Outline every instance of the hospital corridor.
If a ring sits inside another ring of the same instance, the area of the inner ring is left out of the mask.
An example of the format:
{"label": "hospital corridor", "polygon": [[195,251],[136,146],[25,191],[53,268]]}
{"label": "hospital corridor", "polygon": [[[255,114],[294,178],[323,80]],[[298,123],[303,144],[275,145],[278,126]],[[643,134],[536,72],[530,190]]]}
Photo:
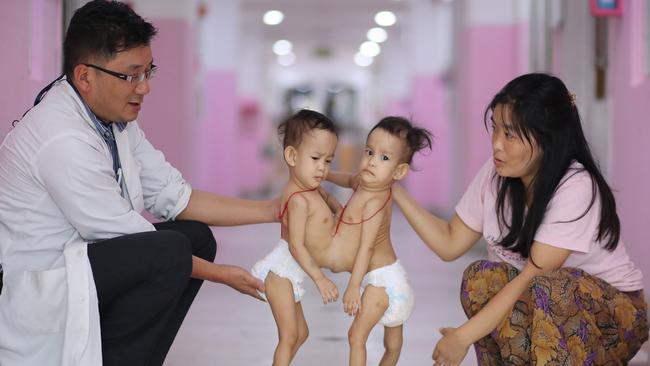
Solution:
{"label": "hospital corridor", "polygon": [[[0,0],[0,217],[0,365],[66,365],[141,365],[190,366],[272,366],[280,335],[269,304],[242,293],[259,284],[249,279],[252,267],[296,231],[305,238],[287,244],[286,258],[304,275],[302,309],[310,333],[290,365],[303,366],[348,365],[352,317],[344,312],[343,300],[351,273],[322,271],[337,287],[339,300],[324,305],[307,258],[315,209],[330,208],[323,225],[362,226],[380,212],[391,212],[390,242],[414,292],[414,308],[404,327],[399,366],[447,365],[473,342],[459,366],[473,366],[492,357],[540,365],[571,364],[616,364],[631,354],[630,366],[650,366],[646,302],[650,300],[650,100],[650,0],[121,0]],[[365,216],[371,206],[356,206],[360,222],[351,222],[355,205],[332,207],[330,197],[345,205],[353,194],[383,190],[388,203]],[[318,207],[306,198],[304,227],[292,232],[283,213],[294,194],[318,195]],[[374,325],[366,343],[368,365],[378,365],[384,353],[384,326]],[[357,191],[326,181],[325,170],[354,174],[344,182]],[[374,247],[356,256],[356,278],[370,266]],[[300,110],[316,111],[320,119],[296,122]],[[281,134],[291,122],[301,123],[296,136]],[[400,127],[375,126],[390,115]],[[384,182],[375,166],[393,167]],[[308,185],[304,165],[318,171]],[[129,292],[134,284],[161,288]],[[478,313],[468,318],[462,308],[469,304]],[[315,130],[328,136],[329,145],[317,140]],[[443,337],[440,328],[463,327]],[[206,280],[198,291],[192,274]],[[213,265],[211,229],[217,248]],[[400,297],[385,289],[389,303]]]}

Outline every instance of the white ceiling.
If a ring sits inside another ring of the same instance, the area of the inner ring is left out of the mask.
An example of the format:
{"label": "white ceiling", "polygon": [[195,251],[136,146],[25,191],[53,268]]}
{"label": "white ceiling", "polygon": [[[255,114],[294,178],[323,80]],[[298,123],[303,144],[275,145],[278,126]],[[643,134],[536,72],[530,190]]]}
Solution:
{"label": "white ceiling", "polygon": [[[407,0],[273,0],[241,0],[242,32],[254,32],[264,38],[269,45],[279,39],[286,39],[291,41],[297,54],[309,54],[316,58],[316,49],[322,49],[329,50],[331,58],[346,57],[352,57],[362,42],[366,40],[366,34],[369,29],[376,26],[374,19],[376,13],[383,10],[388,10],[394,12],[397,18],[397,23],[390,27],[385,27],[389,34],[389,40],[393,37],[398,37],[400,33],[400,22],[404,20],[406,14]],[[263,14],[268,10],[281,10],[284,14],[284,20],[281,24],[273,26],[265,25],[262,21]]]}

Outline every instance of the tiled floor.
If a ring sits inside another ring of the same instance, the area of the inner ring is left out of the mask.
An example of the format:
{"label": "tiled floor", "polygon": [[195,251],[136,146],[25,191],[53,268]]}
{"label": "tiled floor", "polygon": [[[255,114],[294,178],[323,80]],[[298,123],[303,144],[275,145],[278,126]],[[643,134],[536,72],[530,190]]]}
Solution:
{"label": "tiled floor", "polygon": [[[167,358],[165,366],[232,366],[271,365],[276,339],[276,328],[268,305],[240,294],[224,286],[205,283],[186,319]],[[413,314],[405,326],[405,340],[399,365],[432,365],[431,352],[439,336],[437,329],[442,326],[459,326],[465,319],[458,298],[459,285],[463,270],[471,262],[482,257],[483,253],[478,249],[452,263],[444,263],[433,254],[419,239],[410,228],[404,218],[395,210],[392,232],[393,243],[400,259],[408,271],[416,296],[416,304]],[[303,300],[303,306],[310,329],[310,336],[299,352],[293,364],[299,366],[347,365],[347,332],[351,319],[343,313],[340,301],[326,306],[322,304],[313,284],[307,281],[307,294]],[[234,264],[249,268],[272,248],[279,235],[279,227],[276,223],[235,228],[214,228],[219,247],[216,262]],[[368,365],[377,365],[383,350],[382,342],[383,330],[378,325],[373,331],[368,342]],[[340,292],[344,291],[349,275],[346,273],[331,275]],[[634,365],[647,365],[647,343],[645,349],[636,356]],[[462,365],[467,366],[476,364],[472,348]]]}

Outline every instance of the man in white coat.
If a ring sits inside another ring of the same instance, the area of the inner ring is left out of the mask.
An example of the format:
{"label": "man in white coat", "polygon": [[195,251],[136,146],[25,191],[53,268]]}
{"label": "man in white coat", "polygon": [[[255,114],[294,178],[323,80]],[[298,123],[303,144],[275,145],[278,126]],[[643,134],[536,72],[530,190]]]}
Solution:
{"label": "man in white coat", "polygon": [[[274,221],[274,201],[246,201],[194,190],[147,140],[135,120],[156,70],[149,44],[157,30],[123,3],[99,0],[88,3],[74,13],[64,43],[64,75],[51,84],[39,98],[40,102],[27,113],[0,145],[0,258],[4,271],[4,287],[0,296],[0,365],[161,365],[185,316],[203,280],[224,283],[243,293],[258,297],[256,290],[263,290],[263,284],[239,267],[214,264],[216,244],[208,225],[234,225]],[[145,209],[165,222],[153,225],[139,214]]]}

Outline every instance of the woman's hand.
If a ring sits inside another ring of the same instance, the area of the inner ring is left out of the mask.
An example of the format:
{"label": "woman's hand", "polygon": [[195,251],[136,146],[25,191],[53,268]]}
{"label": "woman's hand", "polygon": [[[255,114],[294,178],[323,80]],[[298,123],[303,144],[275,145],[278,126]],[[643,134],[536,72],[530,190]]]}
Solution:
{"label": "woman's hand", "polygon": [[440,331],[443,336],[438,342],[435,347],[433,354],[434,365],[439,366],[443,365],[446,366],[453,366],[460,365],[466,355],[471,344],[464,341],[458,332],[457,328],[446,327],[448,328],[441,328]]}
{"label": "woman's hand", "polygon": [[356,173],[350,175],[349,180],[349,187],[355,190],[357,189],[360,183],[360,172],[356,172]]}

